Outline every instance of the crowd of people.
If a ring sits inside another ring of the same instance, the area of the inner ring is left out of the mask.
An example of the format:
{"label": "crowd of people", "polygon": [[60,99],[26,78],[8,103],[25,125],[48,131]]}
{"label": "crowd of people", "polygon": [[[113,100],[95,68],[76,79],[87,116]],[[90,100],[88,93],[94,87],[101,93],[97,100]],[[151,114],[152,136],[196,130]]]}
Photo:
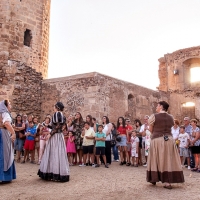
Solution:
{"label": "crowd of people", "polygon": [[[157,113],[150,116],[145,115],[143,119],[143,124],[138,118],[131,123],[130,118],[119,117],[116,124],[111,123],[108,116],[103,116],[99,125],[96,119],[90,115],[86,115],[85,121],[79,111],[74,115],[64,116],[63,112],[64,106],[61,102],[57,102],[53,116],[47,115],[43,122],[39,123],[37,117],[18,114],[12,123],[10,115],[3,118],[0,128],[4,127],[4,123],[7,119],[10,125],[5,130],[10,132],[16,155],[15,161],[24,164],[29,161],[33,164],[41,165],[37,175],[46,180],[69,181],[69,166],[73,166],[77,165],[81,167],[89,166],[96,167],[104,165],[106,169],[110,167],[112,162],[117,162],[121,165],[137,167],[142,165],[147,168],[147,181],[154,185],[159,181],[165,183],[165,188],[171,189],[171,183],[180,182],[184,182],[182,167],[185,163],[188,169],[192,168],[192,171],[200,172],[200,131],[197,125],[197,120],[185,117],[183,125],[179,126],[179,122],[166,112],[169,106],[165,101],[160,101],[157,107]],[[8,113],[9,107],[4,103],[4,107],[2,101],[0,105],[0,113]],[[10,158],[9,167],[15,162]],[[0,173],[0,181],[7,181],[2,178]],[[63,169],[59,169],[55,165],[59,165]],[[1,112],[1,105],[5,108]],[[163,172],[169,172],[167,176]],[[171,161],[173,158],[173,168]],[[16,135],[16,139],[12,136]]]}

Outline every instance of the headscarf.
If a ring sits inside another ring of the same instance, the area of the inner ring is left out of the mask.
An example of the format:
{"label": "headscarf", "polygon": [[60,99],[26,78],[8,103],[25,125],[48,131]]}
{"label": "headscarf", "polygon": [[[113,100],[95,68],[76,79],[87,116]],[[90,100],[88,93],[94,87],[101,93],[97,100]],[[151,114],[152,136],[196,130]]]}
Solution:
{"label": "headscarf", "polygon": [[4,113],[5,112],[9,113],[9,112],[5,104],[5,100],[4,100],[0,102],[0,113]]}

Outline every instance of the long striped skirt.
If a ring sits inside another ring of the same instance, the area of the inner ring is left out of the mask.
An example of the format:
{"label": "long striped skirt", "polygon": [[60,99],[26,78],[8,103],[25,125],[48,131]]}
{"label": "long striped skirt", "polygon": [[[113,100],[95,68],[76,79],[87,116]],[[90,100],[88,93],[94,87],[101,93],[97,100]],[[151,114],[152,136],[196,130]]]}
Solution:
{"label": "long striped skirt", "polygon": [[38,172],[39,177],[45,180],[51,180],[56,181],[65,182],[69,181],[69,165],[66,151],[66,147],[63,135],[62,133],[56,133],[51,137],[49,139],[46,147],[40,164],[40,168]]}
{"label": "long striped skirt", "polygon": [[165,141],[163,137],[156,138],[152,140],[151,141],[150,151],[149,152],[147,164],[147,182],[157,182],[161,181],[163,183],[180,183],[184,182],[184,177],[181,165],[180,158],[175,142],[171,136],[169,136],[169,140]]}

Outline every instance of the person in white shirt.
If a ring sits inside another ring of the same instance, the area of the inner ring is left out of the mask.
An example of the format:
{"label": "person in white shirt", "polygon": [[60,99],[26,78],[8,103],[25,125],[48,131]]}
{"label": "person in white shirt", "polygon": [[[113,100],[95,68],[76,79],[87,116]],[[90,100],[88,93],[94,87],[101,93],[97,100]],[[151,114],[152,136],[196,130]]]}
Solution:
{"label": "person in white shirt", "polygon": [[142,133],[142,157],[143,163],[145,159],[145,164],[142,166],[146,167],[147,165],[147,156],[145,156],[145,142],[146,134],[146,130],[150,130],[149,129],[148,121],[149,117],[150,116],[146,115],[144,117],[144,123],[141,127],[140,129],[140,133]]}
{"label": "person in white shirt", "polygon": [[82,167],[86,166],[86,162],[87,156],[88,153],[92,161],[92,167],[95,167],[94,160],[94,145],[95,133],[94,131],[90,126],[89,122],[85,122],[84,125],[84,132],[82,132],[81,136],[83,139],[83,145],[82,143],[83,149],[83,164],[82,164],[78,166]]}
{"label": "person in white shirt", "polygon": [[183,157],[187,158],[188,165],[188,169],[190,169],[190,163],[189,163],[190,161],[188,149],[190,142],[190,138],[188,134],[188,133],[185,132],[185,126],[180,126],[180,133],[178,137],[179,142],[180,158],[182,165],[183,163]]}
{"label": "person in white shirt", "polygon": [[174,140],[176,141],[178,139],[179,133],[180,132],[179,129],[179,121],[176,119],[174,119],[174,125],[171,129],[171,132]]}

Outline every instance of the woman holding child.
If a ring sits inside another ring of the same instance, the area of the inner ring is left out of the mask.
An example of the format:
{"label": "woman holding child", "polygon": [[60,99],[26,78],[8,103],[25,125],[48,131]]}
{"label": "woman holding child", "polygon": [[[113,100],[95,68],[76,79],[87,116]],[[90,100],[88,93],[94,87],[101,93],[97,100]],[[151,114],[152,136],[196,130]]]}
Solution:
{"label": "woman holding child", "polygon": [[50,134],[50,137],[46,146],[43,157],[41,161],[40,168],[38,172],[39,177],[40,177],[45,180],[51,180],[56,181],[65,182],[69,181],[69,165],[67,156],[66,151],[66,147],[63,134],[62,129],[66,122],[66,118],[64,116],[62,112],[64,110],[64,106],[61,102],[57,102],[54,107],[54,109],[55,113],[53,114],[52,121],[52,130]]}
{"label": "woman holding child", "polygon": [[154,185],[160,181],[165,184],[163,188],[172,189],[171,183],[180,183],[184,182],[184,178],[180,160],[177,148],[174,140],[171,133],[171,128],[174,124],[174,120],[172,116],[167,113],[169,105],[166,101],[160,101],[156,108],[157,113],[150,116],[149,121],[148,119],[149,125],[149,129],[152,133],[151,138],[151,146],[148,157],[147,172],[147,181]]}

